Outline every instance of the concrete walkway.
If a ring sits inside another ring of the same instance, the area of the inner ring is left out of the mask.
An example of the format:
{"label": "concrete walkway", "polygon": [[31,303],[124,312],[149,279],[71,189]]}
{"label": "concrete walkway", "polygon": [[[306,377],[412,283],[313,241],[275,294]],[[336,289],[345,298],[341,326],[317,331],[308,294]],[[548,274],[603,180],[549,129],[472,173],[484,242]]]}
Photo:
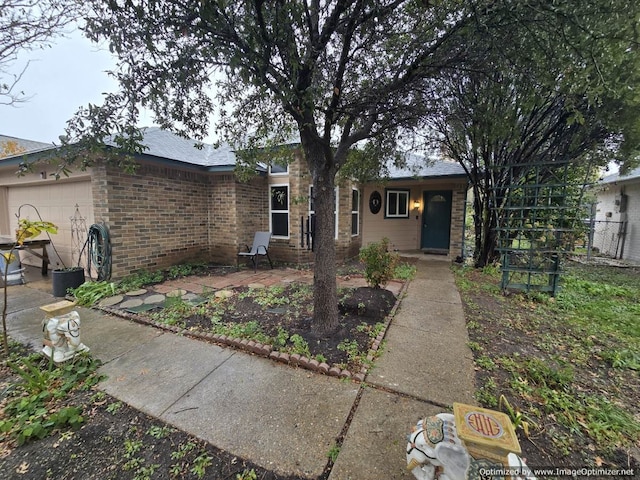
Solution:
{"label": "concrete walkway", "polygon": [[[405,467],[405,437],[418,418],[443,411],[454,402],[473,403],[473,366],[461,303],[448,262],[419,259],[417,277],[411,283],[387,332],[385,349],[362,385],[294,368],[263,358],[144,326],[93,310],[78,308],[82,321],[82,340],[104,364],[100,370],[109,377],[99,385],[106,392],[138,409],[172,424],[211,443],[217,447],[279,473],[316,478],[326,469],[328,451],[341,439],[340,452],[328,478],[332,480],[364,479],[373,480],[413,478]],[[10,287],[8,326],[10,337],[40,350],[42,335],[40,306],[57,300],[36,284]]]}

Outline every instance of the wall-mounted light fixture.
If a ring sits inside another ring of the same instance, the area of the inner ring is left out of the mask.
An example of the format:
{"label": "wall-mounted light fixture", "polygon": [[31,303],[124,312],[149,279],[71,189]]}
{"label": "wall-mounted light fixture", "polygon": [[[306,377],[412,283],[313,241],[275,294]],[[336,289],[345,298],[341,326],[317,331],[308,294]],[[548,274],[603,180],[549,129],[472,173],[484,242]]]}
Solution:
{"label": "wall-mounted light fixture", "polygon": [[46,171],[41,171],[40,174],[40,178],[42,179],[46,179],[47,177]]}
{"label": "wall-mounted light fixture", "polygon": [[414,208],[414,209],[418,210],[420,207],[420,201],[416,199],[413,204]]}

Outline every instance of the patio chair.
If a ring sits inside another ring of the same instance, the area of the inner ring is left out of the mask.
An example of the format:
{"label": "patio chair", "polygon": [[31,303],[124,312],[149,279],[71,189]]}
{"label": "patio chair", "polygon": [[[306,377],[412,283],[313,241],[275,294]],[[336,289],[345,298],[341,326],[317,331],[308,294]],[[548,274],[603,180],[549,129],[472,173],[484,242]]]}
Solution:
{"label": "patio chair", "polygon": [[0,251],[0,286],[7,285],[20,285],[25,283],[24,274],[25,269],[21,264],[18,252],[13,252],[13,257],[11,261],[9,261],[7,274],[5,279],[6,256],[11,252],[9,251]]}
{"label": "patio chair", "polygon": [[250,258],[254,267],[254,272],[257,272],[258,261],[260,256],[266,256],[272,269],[273,269],[273,264],[269,256],[268,251],[271,236],[271,232],[256,232],[254,237],[253,244],[251,248],[247,245],[245,245],[247,251],[239,251],[237,259],[237,267],[239,270],[239,261],[240,257]]}

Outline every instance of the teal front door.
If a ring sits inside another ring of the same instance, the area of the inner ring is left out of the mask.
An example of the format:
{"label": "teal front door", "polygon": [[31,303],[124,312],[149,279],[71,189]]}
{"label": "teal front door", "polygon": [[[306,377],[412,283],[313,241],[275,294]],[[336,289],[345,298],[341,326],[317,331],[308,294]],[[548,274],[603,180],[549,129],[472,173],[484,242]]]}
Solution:
{"label": "teal front door", "polygon": [[452,191],[428,191],[423,193],[423,209],[421,235],[421,248],[425,250],[431,250],[438,251],[449,250],[451,219]]}

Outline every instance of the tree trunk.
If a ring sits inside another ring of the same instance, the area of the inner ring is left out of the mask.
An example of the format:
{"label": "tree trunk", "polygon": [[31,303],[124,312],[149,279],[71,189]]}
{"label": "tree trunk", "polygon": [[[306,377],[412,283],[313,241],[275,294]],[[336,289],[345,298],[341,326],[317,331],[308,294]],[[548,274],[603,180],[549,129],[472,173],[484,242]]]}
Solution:
{"label": "tree trunk", "polygon": [[314,326],[322,333],[332,332],[338,325],[338,304],[336,278],[335,221],[335,197],[334,193],[335,181],[335,170],[330,159],[325,158],[326,153],[320,145],[302,145],[311,171],[313,188],[313,203],[315,211],[315,224],[314,247],[315,258],[314,269]]}
{"label": "tree trunk", "polygon": [[475,189],[474,202],[475,255],[475,266],[479,268],[483,267],[493,262],[496,258],[496,240],[497,242],[496,230],[497,224],[496,213],[490,209],[490,194],[482,189]]}

